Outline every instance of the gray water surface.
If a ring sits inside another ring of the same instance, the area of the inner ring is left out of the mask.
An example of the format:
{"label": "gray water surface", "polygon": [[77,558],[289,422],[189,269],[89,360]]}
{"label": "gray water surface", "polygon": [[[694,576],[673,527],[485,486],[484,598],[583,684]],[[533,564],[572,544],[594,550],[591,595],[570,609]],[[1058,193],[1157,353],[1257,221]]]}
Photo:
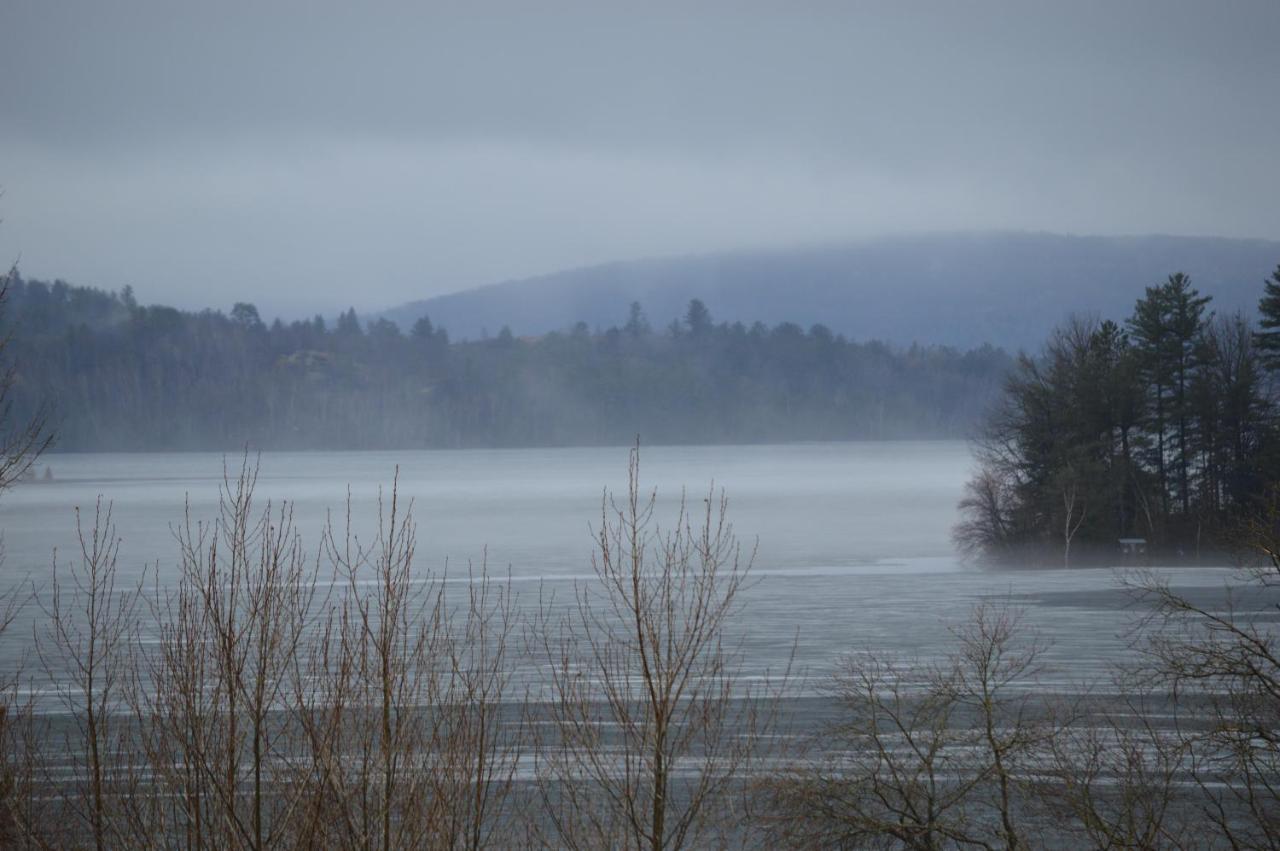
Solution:
{"label": "gray water surface", "polygon": [[[736,447],[655,447],[642,450],[642,484],[659,490],[659,518],[671,519],[684,487],[691,506],[700,509],[712,483],[728,494],[730,519],[747,550],[758,544],[751,589],[736,623],[750,674],[785,667],[793,649],[801,690],[822,681],[841,654],[870,648],[937,656],[954,646],[948,629],[982,599],[1011,599],[1025,609],[1025,620],[1052,642],[1044,686],[1065,689],[1104,675],[1107,664],[1126,651],[1135,617],[1114,570],[992,571],[961,563],[949,541],[958,499],[974,462],[963,441],[850,443]],[[490,573],[508,575],[521,598],[534,603],[540,593],[566,595],[591,572],[592,528],[599,523],[603,490],[625,490],[628,452],[624,447],[476,451],[266,453],[259,458],[258,503],[290,501],[306,547],[314,553],[328,512],[342,522],[349,492],[355,529],[366,541],[375,535],[379,492],[387,498],[398,465],[400,500],[411,500],[418,525],[418,564],[465,581],[468,566],[486,559]],[[46,581],[55,556],[62,562],[76,557],[75,507],[91,513],[99,495],[112,503],[119,536],[121,581],[137,581],[150,569],[163,585],[174,576],[177,553],[173,530],[184,518],[184,504],[196,521],[215,518],[225,462],[235,473],[241,458],[210,454],[53,454],[40,461],[52,469],[54,482],[20,485],[0,499],[6,556],[1,573],[6,584]],[[1181,568],[1169,574],[1179,587],[1221,588],[1233,575],[1229,568]],[[38,611],[30,611],[0,641],[5,658],[14,658],[38,624]]]}

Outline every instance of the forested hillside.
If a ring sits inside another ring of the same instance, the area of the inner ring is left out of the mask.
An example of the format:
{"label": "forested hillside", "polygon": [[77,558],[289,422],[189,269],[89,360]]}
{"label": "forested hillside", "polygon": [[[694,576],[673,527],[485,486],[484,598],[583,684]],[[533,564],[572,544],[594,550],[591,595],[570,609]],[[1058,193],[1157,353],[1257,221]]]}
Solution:
{"label": "forested hillside", "polygon": [[329,327],[323,319],[266,325],[252,305],[238,304],[228,313],[138,305],[129,289],[117,294],[55,282],[26,281],[13,277],[4,309],[15,374],[14,413],[25,417],[41,405],[48,406],[60,450],[159,450],[164,449],[473,447],[628,443],[638,434],[650,443],[725,442],[967,436],[997,391],[1013,360],[988,346],[964,352],[942,347],[895,348],[879,342],[851,342],[821,325],[716,323],[700,300],[690,303],[682,320],[662,329],[651,328],[640,305],[622,306],[627,323],[600,332],[579,325],[535,338],[517,338],[505,329],[488,341],[450,342],[447,332],[420,316],[407,334],[385,319],[365,325],[350,310]]}
{"label": "forested hillside", "polygon": [[1258,286],[1260,323],[1240,313],[1215,313],[1213,303],[1184,274],[1171,275],[1163,285],[1148,287],[1125,320],[1074,319],[1058,327],[1038,356],[1021,355],[978,440],[981,469],[968,486],[957,542],[988,557],[1025,560],[1029,549],[1038,550],[1054,563],[1070,565],[1073,553],[1097,549],[1114,558],[1118,538],[1142,539],[1149,554],[1190,558],[1216,550],[1228,539],[1239,539],[1242,526],[1280,506],[1280,429],[1274,385],[1280,374],[1280,271],[1278,267],[1265,287]]}
{"label": "forested hillside", "polygon": [[1258,282],[1267,276],[1280,255],[1280,243],[1261,240],[1166,236],[1078,236],[1044,233],[979,232],[888,237],[843,244],[619,262],[513,281],[416,302],[383,313],[406,329],[426,312],[458,336],[475,339],[508,325],[518,334],[541,333],[579,321],[603,328],[625,320],[627,303],[639,300],[659,326],[682,314],[689,299],[699,297],[729,321],[793,321],[805,327],[819,322],[854,339],[879,339],[903,346],[916,342],[967,347],[989,343],[1009,350],[1038,348],[1054,325],[1071,313],[1124,314],[1150,283],[1164,279],[1171,271],[1183,271],[1224,311],[1253,310]]}

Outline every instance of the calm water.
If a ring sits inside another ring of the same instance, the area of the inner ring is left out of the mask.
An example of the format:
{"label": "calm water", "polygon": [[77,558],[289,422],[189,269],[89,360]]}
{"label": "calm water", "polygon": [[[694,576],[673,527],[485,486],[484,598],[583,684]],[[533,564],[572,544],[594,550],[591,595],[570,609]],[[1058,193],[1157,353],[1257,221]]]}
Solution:
{"label": "calm water", "polygon": [[[699,507],[712,482],[728,494],[735,530],[748,547],[758,541],[754,584],[738,622],[753,672],[784,665],[794,642],[803,682],[817,682],[843,652],[890,648],[933,656],[951,646],[948,627],[984,597],[1011,597],[1026,608],[1026,617],[1054,643],[1046,686],[1067,688],[1101,673],[1107,661],[1126,650],[1125,631],[1135,620],[1113,570],[1098,569],[1038,572],[988,572],[959,562],[949,541],[957,501],[973,462],[964,442],[881,442],[747,447],[669,447],[644,449],[641,472],[644,484],[660,491],[660,517],[670,517],[683,487]],[[463,577],[468,563],[486,558],[491,572],[510,573],[516,591],[532,602],[540,592],[563,593],[590,572],[591,528],[599,522],[602,490],[625,488],[627,452],[624,448],[368,453],[274,453],[261,456],[258,501],[292,501],[297,522],[313,552],[328,510],[341,517],[350,492],[355,529],[372,538],[379,492],[387,493],[398,464],[400,496],[412,499],[419,532],[418,564]],[[75,507],[90,512],[98,495],[112,502],[121,545],[121,576],[137,579],[147,567],[170,577],[177,557],[172,527],[182,520],[185,502],[195,520],[215,517],[225,458],[216,454],[88,454],[48,456],[55,481],[18,487],[0,500],[0,527],[5,534],[4,582],[42,581],[54,560],[76,555]],[[1173,581],[1180,586],[1220,587],[1231,578],[1229,569],[1177,569]],[[28,640],[38,612],[31,612],[0,640],[8,659]]]}

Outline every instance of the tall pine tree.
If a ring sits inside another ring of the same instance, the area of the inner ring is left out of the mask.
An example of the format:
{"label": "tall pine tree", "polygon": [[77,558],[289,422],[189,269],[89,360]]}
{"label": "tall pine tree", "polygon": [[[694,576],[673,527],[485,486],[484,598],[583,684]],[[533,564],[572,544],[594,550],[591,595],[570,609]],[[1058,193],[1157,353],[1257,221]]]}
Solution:
{"label": "tall pine tree", "polygon": [[1205,309],[1210,300],[1192,287],[1188,276],[1176,272],[1160,287],[1148,287],[1144,298],[1138,301],[1128,327],[1140,355],[1144,378],[1151,392],[1149,415],[1155,444],[1153,448],[1160,484],[1163,513],[1167,516],[1174,500],[1184,516],[1190,512],[1191,492],[1190,476],[1192,412],[1190,389],[1196,368],[1197,341],[1206,322]]}
{"label": "tall pine tree", "polygon": [[1255,333],[1255,342],[1259,350],[1263,364],[1270,371],[1280,370],[1280,264],[1265,283],[1263,296],[1259,302],[1260,324],[1262,330]]}

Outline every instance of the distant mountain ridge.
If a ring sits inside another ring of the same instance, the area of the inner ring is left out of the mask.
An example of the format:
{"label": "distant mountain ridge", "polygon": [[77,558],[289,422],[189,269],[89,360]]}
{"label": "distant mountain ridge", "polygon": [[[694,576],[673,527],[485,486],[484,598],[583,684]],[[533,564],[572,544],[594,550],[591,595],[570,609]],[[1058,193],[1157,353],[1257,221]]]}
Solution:
{"label": "distant mountain ridge", "polygon": [[1090,312],[1117,319],[1127,316],[1146,286],[1162,282],[1171,272],[1184,271],[1219,312],[1254,311],[1265,279],[1280,261],[1280,242],[1210,237],[1144,236],[1112,237],[996,232],[886,237],[837,245],[616,262],[501,283],[405,304],[381,313],[407,330],[424,313],[458,339],[495,335],[506,325],[518,336],[565,329],[580,321],[599,328],[624,324],[631,301],[640,302],[653,326],[662,327],[682,315],[690,298],[701,298],[717,321],[821,323],[854,339],[877,339],[904,345],[917,341],[967,347],[987,342],[1014,349],[1038,347],[1051,327],[1073,312]]}

